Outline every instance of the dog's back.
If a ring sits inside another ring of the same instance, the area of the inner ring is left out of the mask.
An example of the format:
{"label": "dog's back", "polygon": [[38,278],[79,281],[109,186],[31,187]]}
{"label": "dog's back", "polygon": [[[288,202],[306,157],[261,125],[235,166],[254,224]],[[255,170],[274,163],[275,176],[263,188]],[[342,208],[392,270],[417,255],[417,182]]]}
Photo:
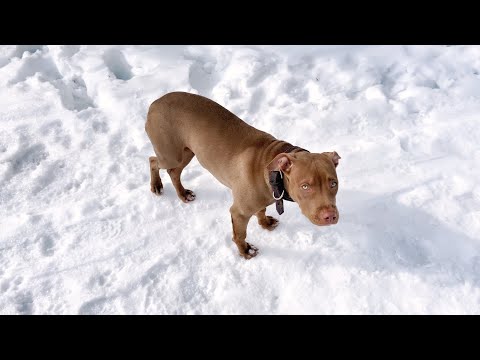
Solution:
{"label": "dog's back", "polygon": [[234,173],[225,168],[231,167],[238,155],[247,149],[257,147],[261,143],[275,140],[274,137],[249,125],[227,109],[215,102],[202,96],[183,92],[173,92],[165,95],[152,103],[149,109],[145,128],[154,148],[160,168],[168,169],[177,167],[182,161],[184,152],[186,148],[196,155],[199,163],[209,171],[224,184],[230,187],[230,180],[227,175]]}

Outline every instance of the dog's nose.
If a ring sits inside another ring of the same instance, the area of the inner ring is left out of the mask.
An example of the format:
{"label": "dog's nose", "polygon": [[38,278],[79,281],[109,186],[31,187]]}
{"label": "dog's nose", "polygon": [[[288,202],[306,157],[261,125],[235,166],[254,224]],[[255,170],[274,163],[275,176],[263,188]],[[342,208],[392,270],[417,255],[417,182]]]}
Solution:
{"label": "dog's nose", "polygon": [[321,217],[325,222],[330,224],[335,222],[336,218],[337,220],[336,212],[327,210],[322,212]]}

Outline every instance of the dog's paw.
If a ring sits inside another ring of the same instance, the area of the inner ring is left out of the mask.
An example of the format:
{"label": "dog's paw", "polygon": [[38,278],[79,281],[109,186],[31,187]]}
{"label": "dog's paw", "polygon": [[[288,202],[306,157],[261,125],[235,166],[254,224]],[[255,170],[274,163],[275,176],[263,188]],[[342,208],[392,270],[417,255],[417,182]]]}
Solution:
{"label": "dog's paw", "polygon": [[270,231],[274,230],[279,224],[279,220],[276,219],[270,216],[266,216],[266,221],[260,223],[261,227]]}
{"label": "dog's paw", "polygon": [[184,203],[187,203],[195,200],[196,196],[194,192],[190,190],[186,189],[181,199]]}
{"label": "dog's paw", "polygon": [[158,183],[154,184],[151,184],[151,192],[156,195],[159,196],[163,194],[163,185]]}
{"label": "dog's paw", "polygon": [[250,259],[258,255],[259,250],[253,245],[247,242],[247,248],[245,253],[241,253],[240,255],[246,259]]}

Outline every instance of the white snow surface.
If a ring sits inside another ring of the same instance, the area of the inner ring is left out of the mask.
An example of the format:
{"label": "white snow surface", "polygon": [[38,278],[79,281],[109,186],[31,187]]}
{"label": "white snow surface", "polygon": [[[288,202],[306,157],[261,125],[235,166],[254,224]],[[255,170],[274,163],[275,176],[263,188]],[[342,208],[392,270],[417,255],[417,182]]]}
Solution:
{"label": "white snow surface", "polygon": [[[480,46],[24,46],[0,46],[0,314],[480,314]],[[194,159],[183,173],[183,184],[197,193],[196,201],[185,205],[177,197],[165,169],[160,172],[166,191],[160,198],[150,193],[148,157],[155,154],[143,128],[150,103],[169,91],[187,91],[210,97],[255,127],[313,152],[336,151],[340,154],[338,204],[341,219],[336,226],[317,227],[304,217],[295,203],[285,202],[285,213],[279,217],[272,205],[266,211],[281,221],[273,233],[262,229],[253,217],[249,224],[247,240],[261,249],[258,257],[247,261],[239,256],[232,238],[230,212],[232,194]]]}

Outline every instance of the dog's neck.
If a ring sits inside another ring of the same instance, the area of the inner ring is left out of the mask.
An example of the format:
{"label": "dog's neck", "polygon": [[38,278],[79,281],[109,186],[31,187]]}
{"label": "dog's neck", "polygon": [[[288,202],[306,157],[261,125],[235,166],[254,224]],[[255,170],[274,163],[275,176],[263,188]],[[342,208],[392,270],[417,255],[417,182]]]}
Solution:
{"label": "dog's neck", "polygon": [[[277,212],[281,215],[284,212],[283,201],[284,200],[290,201],[295,202],[290,196],[288,192],[287,186],[283,172],[280,170],[274,171],[270,171],[266,170],[265,172],[266,178],[268,182],[270,191],[271,191],[273,200],[275,200]],[[273,151],[269,154],[270,160],[273,160],[278,154],[283,153],[294,153],[304,151],[308,152],[309,151],[284,141],[279,141],[279,144],[274,144],[276,145]]]}

